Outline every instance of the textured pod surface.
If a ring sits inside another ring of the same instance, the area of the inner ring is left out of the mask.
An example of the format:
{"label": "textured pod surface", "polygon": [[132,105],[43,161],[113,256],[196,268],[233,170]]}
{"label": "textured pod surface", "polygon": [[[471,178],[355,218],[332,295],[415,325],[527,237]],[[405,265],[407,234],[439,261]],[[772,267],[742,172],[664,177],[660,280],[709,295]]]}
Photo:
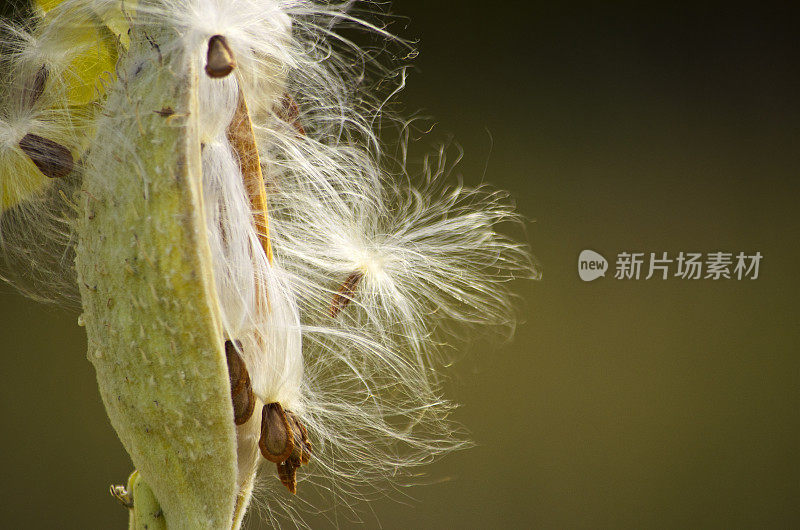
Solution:
{"label": "textured pod surface", "polygon": [[[119,71],[119,79],[107,102],[98,129],[98,140],[89,160],[80,201],[84,212],[78,224],[79,241],[76,261],[89,346],[88,357],[95,367],[100,391],[112,423],[140,474],[161,504],[168,528],[223,528],[231,526],[237,493],[236,438],[226,364],[203,214],[199,142],[197,130],[197,72],[191,57],[173,45],[164,55],[158,45],[176,37],[167,29],[159,31],[148,28],[148,35],[133,29],[131,51]],[[172,114],[157,111],[167,108],[174,110]]]}

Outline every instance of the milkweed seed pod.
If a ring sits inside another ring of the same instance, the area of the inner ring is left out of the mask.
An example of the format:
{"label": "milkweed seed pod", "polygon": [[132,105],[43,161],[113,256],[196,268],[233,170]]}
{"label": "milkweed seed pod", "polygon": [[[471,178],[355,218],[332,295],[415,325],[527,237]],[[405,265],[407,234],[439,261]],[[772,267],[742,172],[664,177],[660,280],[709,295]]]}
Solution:
{"label": "milkweed seed pod", "polygon": [[451,168],[442,152],[424,163],[419,177],[406,172],[405,155],[387,168],[373,124],[383,114],[384,95],[368,93],[367,74],[389,71],[369,64],[368,55],[334,34],[336,23],[346,21],[383,34],[375,25],[360,21],[343,5],[297,0],[39,0],[28,22],[4,25],[0,130],[0,225],[5,277],[32,296],[57,301],[81,300],[89,354],[109,417],[137,469],[129,487],[111,489],[137,519],[136,494],[170,528],[239,528],[255,491],[262,513],[276,524],[283,515],[301,526],[307,486],[332,495],[330,508],[357,510],[354,501],[385,490],[389,482],[409,480],[414,469],[466,443],[448,415],[453,406],[439,395],[440,372],[449,340],[475,324],[514,329],[508,280],[537,276],[526,246],[498,233],[499,223],[520,221],[504,193],[446,182]]}

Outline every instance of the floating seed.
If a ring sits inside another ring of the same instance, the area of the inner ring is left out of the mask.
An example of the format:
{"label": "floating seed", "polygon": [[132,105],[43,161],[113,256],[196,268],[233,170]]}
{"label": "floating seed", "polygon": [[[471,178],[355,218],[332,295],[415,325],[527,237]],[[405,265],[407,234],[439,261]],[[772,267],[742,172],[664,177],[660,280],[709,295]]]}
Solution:
{"label": "floating seed", "polygon": [[221,35],[215,35],[210,38],[208,45],[207,58],[205,69],[208,76],[212,78],[223,78],[230,74],[236,65],[233,53],[229,46],[225,37]]}
{"label": "floating seed", "polygon": [[285,121],[294,127],[297,132],[301,137],[307,135],[301,122],[299,119],[300,113],[299,107],[290,94],[286,93],[282,99],[282,107],[279,112],[280,117]]}
{"label": "floating seed", "polygon": [[33,78],[27,84],[24,90],[24,103],[27,109],[32,108],[39,99],[43,93],[45,85],[49,75],[49,72],[46,65],[42,65]]}
{"label": "floating seed", "polygon": [[286,415],[280,403],[275,402],[265,405],[262,410],[262,414],[261,435],[259,441],[259,447],[264,458],[276,464],[280,464],[286,461],[291,455],[294,449],[294,437],[293,432]]}
{"label": "floating seed", "polygon": [[363,271],[356,271],[349,275],[334,296],[330,309],[330,314],[333,319],[352,301],[359,283],[363,277]]}
{"label": "floating seed", "polygon": [[252,389],[252,385],[246,365],[240,355],[241,343],[239,342],[226,341],[225,346],[231,389],[231,396],[234,412],[235,425],[241,425],[245,423],[249,420],[253,413],[255,405],[255,396]]}
{"label": "floating seed", "polygon": [[58,143],[29,132],[19,142],[19,147],[32,161],[43,174],[50,178],[61,178],[67,176],[73,169],[73,160],[71,152],[65,147]]}

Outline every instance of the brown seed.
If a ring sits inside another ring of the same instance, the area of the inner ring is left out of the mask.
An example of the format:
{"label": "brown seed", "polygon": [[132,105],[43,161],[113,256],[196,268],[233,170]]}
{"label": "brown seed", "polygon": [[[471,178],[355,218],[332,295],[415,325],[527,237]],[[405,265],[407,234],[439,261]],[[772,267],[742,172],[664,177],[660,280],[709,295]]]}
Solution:
{"label": "brown seed", "polygon": [[72,170],[74,165],[72,155],[69,149],[58,143],[35,134],[29,133],[24,136],[19,142],[19,147],[32,161],[43,174],[50,178],[61,178],[67,176]]}
{"label": "brown seed", "polygon": [[299,119],[300,113],[299,107],[290,94],[286,93],[282,99],[282,107],[279,112],[280,117],[295,128],[296,132],[301,136],[305,136],[306,133]]}
{"label": "brown seed", "polygon": [[294,448],[290,459],[295,460],[298,467],[309,462],[312,451],[312,445],[308,437],[306,428],[300,421],[295,414],[286,409],[286,415],[292,429],[294,437]]}
{"label": "brown seed", "polygon": [[265,459],[277,464],[285,462],[291,455],[294,449],[294,439],[293,432],[282,406],[278,402],[265,405],[262,410],[262,414],[261,435],[259,441],[259,447],[261,452]]}
{"label": "brown seed", "polygon": [[228,368],[230,383],[232,393],[237,392],[244,387],[245,382],[245,378],[250,378],[244,362],[239,353],[241,349],[241,342],[226,340],[225,345],[226,359]]}
{"label": "brown seed", "polygon": [[352,300],[355,294],[355,292],[363,276],[363,271],[357,271],[350,274],[341,286],[338,291],[334,296],[330,309],[330,314],[332,318],[335,318]]}
{"label": "brown seed", "polygon": [[207,62],[205,69],[208,76],[214,78],[223,78],[230,74],[236,65],[233,53],[229,46],[225,37],[221,35],[214,35],[209,39],[207,55]]}
{"label": "brown seed", "polygon": [[249,386],[238,393],[232,395],[232,400],[234,411],[234,419],[236,425],[241,425],[247,422],[252,416],[255,406],[255,396],[250,386]]}
{"label": "brown seed", "polygon": [[297,489],[296,471],[298,466],[291,460],[287,460],[286,462],[277,464],[277,469],[279,478],[282,484],[287,487],[288,491],[295,496]]}
{"label": "brown seed", "polygon": [[45,64],[41,66],[41,67],[27,85],[24,90],[24,103],[28,109],[32,108],[39,99],[43,93],[46,82],[49,75],[49,72]]}
{"label": "brown seed", "polygon": [[245,423],[249,420],[253,413],[255,405],[255,398],[246,365],[240,355],[241,343],[239,342],[226,341],[225,346],[231,389],[231,396],[234,412],[235,425],[241,425]]}
{"label": "brown seed", "polygon": [[[264,407],[262,415],[262,436],[259,443],[263,455],[269,460],[277,464],[278,477],[292,494],[296,494],[297,487],[296,472],[299,467],[308,463],[311,455],[312,445],[308,438],[307,430],[297,416],[289,410],[285,410],[277,403],[273,403]],[[282,448],[287,449],[280,455],[275,454]],[[265,450],[266,446],[275,445],[271,450]],[[278,433],[278,435],[272,435],[270,429]]]}

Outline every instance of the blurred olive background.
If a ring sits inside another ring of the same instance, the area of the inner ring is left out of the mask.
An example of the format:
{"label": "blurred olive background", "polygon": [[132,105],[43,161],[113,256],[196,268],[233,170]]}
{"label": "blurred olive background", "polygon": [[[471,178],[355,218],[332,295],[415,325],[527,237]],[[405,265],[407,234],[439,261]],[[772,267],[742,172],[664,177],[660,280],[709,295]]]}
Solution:
{"label": "blurred olive background", "polygon": [[[540,282],[518,282],[524,320],[510,344],[473,346],[451,369],[446,395],[463,405],[455,415],[471,432],[477,447],[449,456],[426,469],[428,485],[402,492],[403,502],[377,501],[364,511],[367,528],[784,528],[800,526],[800,459],[798,282],[800,94],[798,13],[761,6],[740,10],[731,5],[609,6],[526,2],[482,3],[397,0],[392,11],[406,17],[389,28],[406,36],[418,36],[420,52],[401,98],[407,113],[420,109],[436,118],[434,130],[420,141],[432,146],[453,137],[466,153],[459,167],[467,183],[486,182],[510,190],[528,218],[527,235],[545,274]],[[31,303],[4,286],[0,292],[2,445],[0,453],[0,526],[7,528],[124,528],[126,512],[107,494],[110,482],[123,483],[132,466],[105,417],[76,314]],[[577,278],[577,255],[585,247],[601,252],[612,262],[618,252],[761,252],[764,258],[756,281],[614,280],[613,274],[589,284]],[[312,527],[330,525],[312,517]]]}

